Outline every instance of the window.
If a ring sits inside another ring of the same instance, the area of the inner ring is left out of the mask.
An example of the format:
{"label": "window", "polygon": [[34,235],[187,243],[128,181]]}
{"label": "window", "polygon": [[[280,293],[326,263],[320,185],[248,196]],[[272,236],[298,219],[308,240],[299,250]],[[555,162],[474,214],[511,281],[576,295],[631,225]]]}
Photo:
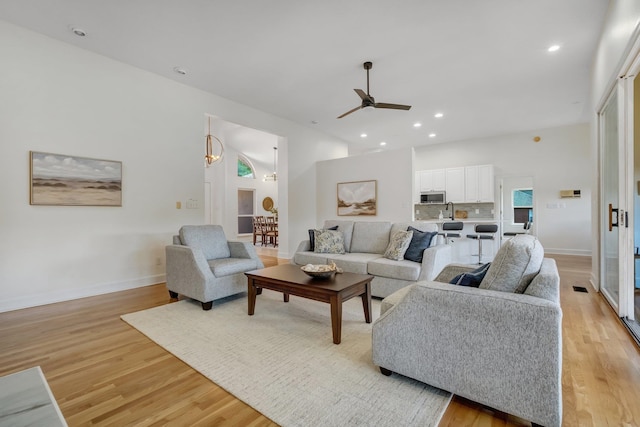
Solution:
{"label": "window", "polygon": [[238,177],[249,178],[255,179],[255,171],[250,161],[245,157],[239,154],[237,164],[237,173]]}
{"label": "window", "polygon": [[514,189],[512,195],[512,200],[514,224],[523,224],[526,222],[533,222],[533,189]]}
{"label": "window", "polygon": [[253,231],[253,223],[252,219],[255,211],[254,203],[255,197],[255,189],[238,189],[238,234],[251,234]]}

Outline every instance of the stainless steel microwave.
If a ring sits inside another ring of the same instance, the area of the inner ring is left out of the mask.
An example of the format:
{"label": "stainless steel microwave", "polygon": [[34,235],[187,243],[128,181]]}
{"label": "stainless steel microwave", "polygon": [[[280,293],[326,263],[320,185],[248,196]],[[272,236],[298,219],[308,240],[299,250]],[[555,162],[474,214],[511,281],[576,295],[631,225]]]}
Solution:
{"label": "stainless steel microwave", "polygon": [[422,192],[420,198],[420,204],[445,204],[446,202],[445,191],[433,191],[431,192]]}

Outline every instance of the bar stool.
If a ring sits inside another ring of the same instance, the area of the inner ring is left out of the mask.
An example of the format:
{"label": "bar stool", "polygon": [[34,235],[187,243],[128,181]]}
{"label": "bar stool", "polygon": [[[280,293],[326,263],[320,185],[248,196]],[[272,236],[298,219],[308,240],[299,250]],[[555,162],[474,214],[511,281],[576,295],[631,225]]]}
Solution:
{"label": "bar stool", "polygon": [[525,231],[519,232],[506,232],[502,234],[504,235],[502,236],[511,238],[519,234],[530,234],[531,222],[528,221],[524,223],[523,230]]}
{"label": "bar stool", "polygon": [[494,240],[496,236],[494,236],[498,229],[498,226],[495,224],[477,224],[475,227],[475,232],[478,234],[468,234],[466,237],[470,239],[474,239],[478,241],[478,258],[478,264],[482,264],[482,240]]}
{"label": "bar stool", "polygon": [[442,223],[442,228],[443,232],[437,234],[443,236],[446,244],[450,243],[450,238],[456,237],[457,238],[461,237],[460,232],[464,226],[463,222],[457,221],[450,221]]}

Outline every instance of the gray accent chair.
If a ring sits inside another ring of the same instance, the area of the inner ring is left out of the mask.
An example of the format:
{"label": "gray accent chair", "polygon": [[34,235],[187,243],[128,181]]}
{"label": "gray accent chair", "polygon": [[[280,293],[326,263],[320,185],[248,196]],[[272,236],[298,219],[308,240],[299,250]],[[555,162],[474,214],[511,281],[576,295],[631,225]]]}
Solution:
{"label": "gray accent chair", "polygon": [[177,298],[179,294],[200,301],[204,310],[211,310],[214,300],[236,294],[247,290],[247,280],[244,273],[248,271],[265,268],[251,243],[227,241],[222,227],[218,225],[181,226],[178,236],[173,237],[173,245],[166,246],[166,284],[171,298]]}
{"label": "gray accent chair", "polygon": [[425,281],[405,287],[384,299],[381,306],[381,315],[373,325],[372,346],[373,361],[385,376],[395,372],[493,408],[531,421],[533,425],[560,426],[562,422],[562,314],[559,297],[559,277],[555,260],[544,257],[542,246],[532,235],[518,235],[506,242],[500,249],[478,288],[453,285],[448,282],[458,274],[471,271],[475,266],[449,265],[432,281]]}

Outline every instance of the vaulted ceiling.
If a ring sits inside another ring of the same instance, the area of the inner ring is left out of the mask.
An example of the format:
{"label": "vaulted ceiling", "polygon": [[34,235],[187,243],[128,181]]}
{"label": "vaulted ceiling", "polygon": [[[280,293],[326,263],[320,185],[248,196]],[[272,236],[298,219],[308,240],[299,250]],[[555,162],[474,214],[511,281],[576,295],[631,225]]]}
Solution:
{"label": "vaulted ceiling", "polygon": [[[469,139],[586,122],[592,113],[589,101],[591,65],[608,6],[606,0],[446,0],[347,0],[236,0],[0,0],[1,19],[189,85],[320,130],[349,142],[354,152],[381,149],[380,142],[386,142],[385,149]],[[413,105],[410,111],[389,110],[359,111],[339,120],[337,116],[361,104],[355,88],[367,90],[363,61],[372,61],[370,93],[380,102]],[[70,28],[80,28],[86,32],[85,38],[75,35]],[[560,47],[554,53],[547,50],[553,45]],[[186,70],[184,75],[175,72],[176,67]]]}

